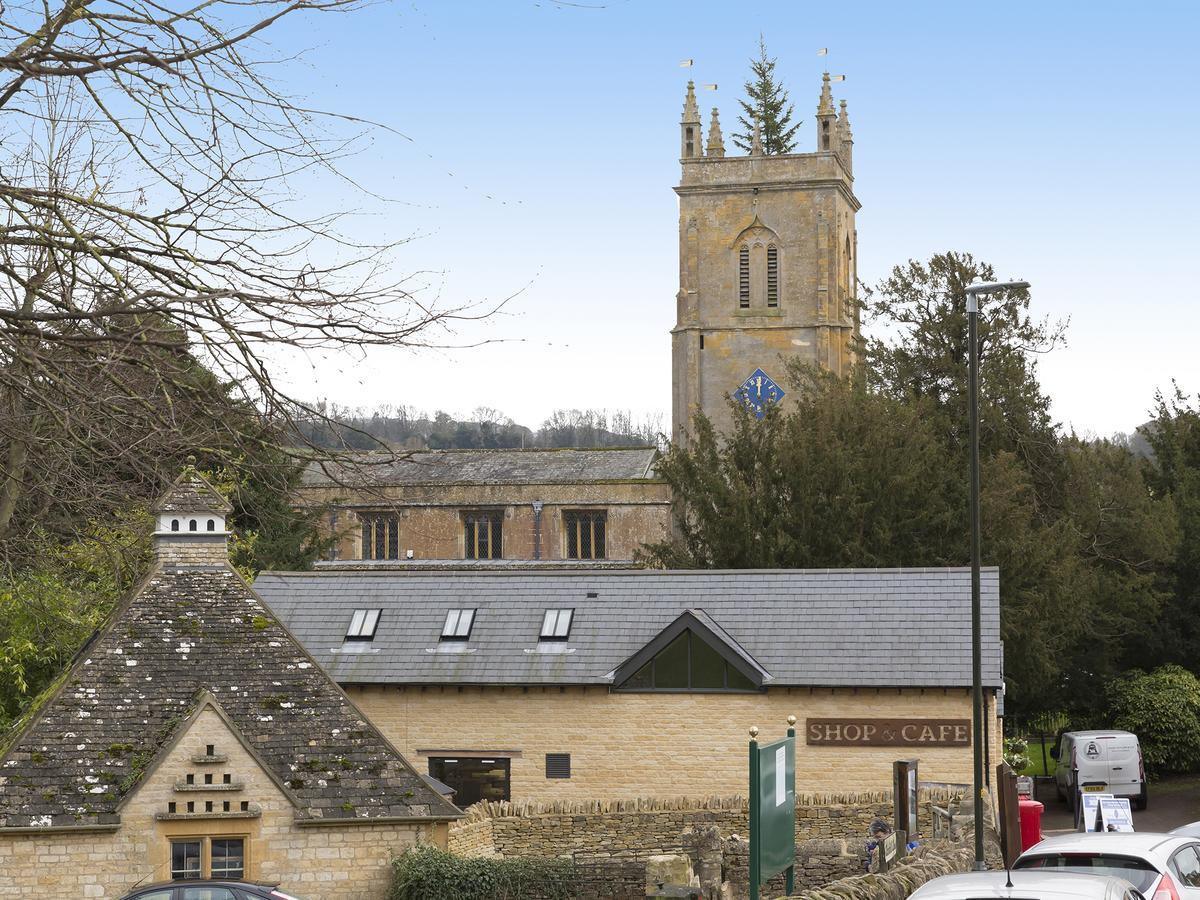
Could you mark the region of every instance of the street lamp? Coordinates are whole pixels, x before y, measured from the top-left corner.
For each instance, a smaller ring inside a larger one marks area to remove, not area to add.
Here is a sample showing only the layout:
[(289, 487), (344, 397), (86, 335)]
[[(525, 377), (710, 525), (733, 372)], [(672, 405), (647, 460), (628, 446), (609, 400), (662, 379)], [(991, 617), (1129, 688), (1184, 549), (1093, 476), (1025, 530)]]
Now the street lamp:
[(971, 285), (965, 288), (968, 324), (969, 361), (968, 376), (969, 410), (971, 555), (972, 637), (973, 733), (975, 870), (985, 870), (983, 801), (984, 791), (984, 768), (982, 743), (984, 706), (983, 700), (981, 650), (980, 549), (978, 363), (978, 328), (979, 296), (1029, 287), (1029, 283), (1023, 282), (993, 282)]

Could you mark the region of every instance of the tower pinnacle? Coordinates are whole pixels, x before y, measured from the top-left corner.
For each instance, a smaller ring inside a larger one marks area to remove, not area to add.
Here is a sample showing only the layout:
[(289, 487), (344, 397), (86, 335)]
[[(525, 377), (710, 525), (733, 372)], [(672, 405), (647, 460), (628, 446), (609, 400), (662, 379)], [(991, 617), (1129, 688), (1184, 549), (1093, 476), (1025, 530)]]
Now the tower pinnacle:
[(816, 116), (817, 124), (817, 150), (822, 151), (828, 151), (837, 149), (834, 142), (835, 134), (836, 118), (831, 89), (831, 81), (829, 73), (825, 72), (822, 77), (822, 85), (819, 103)]
[(763, 147), (761, 137), (761, 128), (757, 117), (754, 122), (750, 153), (751, 156), (759, 156), (763, 155)]
[(711, 113), (711, 120), (706, 149), (706, 156), (711, 157), (721, 158), (725, 156), (725, 149), (719, 119), (718, 109), (714, 107)]
[(696, 100), (693, 81), (689, 79), (681, 121), (681, 157), (685, 159), (701, 157), (700, 140), (702, 123)]

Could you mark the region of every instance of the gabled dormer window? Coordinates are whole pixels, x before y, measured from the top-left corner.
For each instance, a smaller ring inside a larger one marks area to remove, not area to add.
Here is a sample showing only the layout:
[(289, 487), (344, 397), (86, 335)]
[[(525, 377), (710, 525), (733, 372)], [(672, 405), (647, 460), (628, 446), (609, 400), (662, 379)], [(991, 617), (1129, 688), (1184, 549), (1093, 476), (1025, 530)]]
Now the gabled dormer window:
[(368, 641), (373, 640), (381, 613), (381, 609), (355, 609), (344, 640), (359, 640)]
[(469, 639), (476, 610), (472, 609), (452, 609), (447, 612), (440, 638), (444, 641), (465, 641)]
[(543, 641), (562, 641), (568, 638), (573, 617), (573, 609), (550, 609), (545, 612), (539, 639)]
[(640, 668), (620, 688), (624, 690), (675, 691), (754, 691), (758, 689), (750, 679), (735, 667), (713, 646), (689, 629), (682, 632)]

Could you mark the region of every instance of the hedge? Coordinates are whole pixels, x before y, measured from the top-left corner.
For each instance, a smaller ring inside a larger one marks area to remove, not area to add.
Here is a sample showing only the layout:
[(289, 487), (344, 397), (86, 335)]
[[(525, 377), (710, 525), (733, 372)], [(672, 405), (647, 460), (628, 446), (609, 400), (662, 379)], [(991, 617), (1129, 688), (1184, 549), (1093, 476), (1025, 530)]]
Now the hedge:
[(493, 858), (460, 857), (431, 846), (417, 846), (393, 860), (393, 876), (390, 900), (517, 900), (522, 897), (531, 900), (568, 900), (577, 896), (577, 872), (571, 859)]

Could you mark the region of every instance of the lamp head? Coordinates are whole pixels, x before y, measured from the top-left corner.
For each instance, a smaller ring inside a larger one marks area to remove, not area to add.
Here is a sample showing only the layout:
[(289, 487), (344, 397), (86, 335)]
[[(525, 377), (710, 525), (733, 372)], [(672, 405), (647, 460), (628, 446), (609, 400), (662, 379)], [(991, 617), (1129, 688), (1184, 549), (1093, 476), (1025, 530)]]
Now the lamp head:
[(971, 285), (964, 288), (967, 299), (967, 313), (978, 313), (978, 296), (985, 295), (1009, 290), (1028, 289), (1031, 285), (1023, 280), (1013, 282), (989, 282)]

